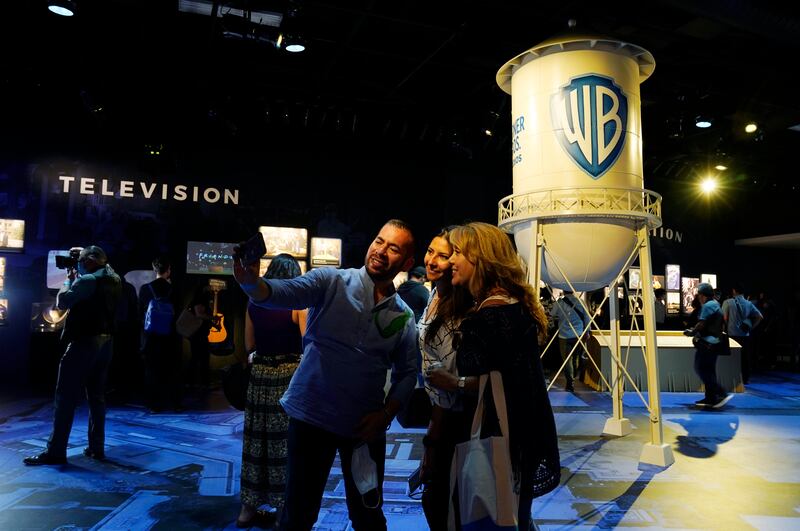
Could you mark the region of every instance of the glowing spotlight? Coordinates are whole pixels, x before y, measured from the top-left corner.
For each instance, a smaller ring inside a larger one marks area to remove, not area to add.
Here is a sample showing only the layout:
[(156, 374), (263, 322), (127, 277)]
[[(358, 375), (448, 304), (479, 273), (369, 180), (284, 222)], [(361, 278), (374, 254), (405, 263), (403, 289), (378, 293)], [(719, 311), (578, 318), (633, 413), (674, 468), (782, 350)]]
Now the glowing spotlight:
[(719, 164), (715, 166), (715, 169), (719, 171), (724, 171), (728, 169), (727, 166), (720, 164)]
[(745, 127), (745, 132), (748, 133), (753, 133), (757, 131), (758, 127), (756, 123), (748, 123)]
[(492, 130), (487, 128), (488, 129), (484, 129), (484, 135), (489, 137), (493, 136), (493, 134)]
[(709, 177), (703, 180), (700, 185), (701, 190), (706, 194), (710, 194), (716, 190), (718, 185), (715, 179)]

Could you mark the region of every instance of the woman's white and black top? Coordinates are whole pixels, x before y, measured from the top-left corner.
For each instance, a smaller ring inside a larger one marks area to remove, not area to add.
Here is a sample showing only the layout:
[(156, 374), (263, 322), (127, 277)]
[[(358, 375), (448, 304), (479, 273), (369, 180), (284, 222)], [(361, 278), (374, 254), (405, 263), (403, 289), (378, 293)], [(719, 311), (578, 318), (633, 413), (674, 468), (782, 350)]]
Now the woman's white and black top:
[[(422, 372), (424, 376), (434, 363), (441, 363), (440, 367), (457, 376), (456, 355), (453, 346), (453, 339), (460, 323), (447, 322), (442, 325), (431, 340), (426, 342), (427, 331), (430, 324), (435, 317), (439, 299), (436, 289), (434, 288), (431, 293), (428, 303), (417, 325), (419, 338), (419, 345), (422, 356)], [(445, 391), (431, 386), (426, 379), (425, 388), (433, 404), (446, 409), (460, 410), (461, 406), (458, 393)]]

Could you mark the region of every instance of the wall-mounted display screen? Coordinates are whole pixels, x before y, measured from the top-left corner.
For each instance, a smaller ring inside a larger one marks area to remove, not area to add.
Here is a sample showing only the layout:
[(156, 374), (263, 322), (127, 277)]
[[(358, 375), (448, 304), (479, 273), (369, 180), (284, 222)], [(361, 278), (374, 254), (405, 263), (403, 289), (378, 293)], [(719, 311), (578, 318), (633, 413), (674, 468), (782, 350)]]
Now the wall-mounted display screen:
[(308, 238), (307, 229), (303, 228), (276, 227), (264, 226), (260, 226), (258, 230), (264, 237), (267, 253), (266, 251), (265, 257), (273, 257), (284, 252), (297, 258), (305, 258), (308, 252)]
[(666, 267), (666, 289), (669, 290), (676, 290), (676, 291), (681, 289), (680, 280), (680, 265), (668, 264)]
[(24, 243), (25, 221), (14, 219), (0, 219), (0, 251), (21, 251), (24, 247)]
[(640, 288), (641, 284), (641, 273), (639, 268), (630, 267), (628, 271), (629, 278), (629, 282), (628, 286), (630, 290), (636, 290)]
[(216, 242), (197, 242), (189, 241), (187, 244), (187, 257), (186, 274), (200, 274), (233, 275), (233, 249), (236, 244), (232, 243)]
[(310, 259), (311, 267), (330, 266), (341, 267), (342, 245), (342, 240), (338, 238), (321, 238), (315, 237), (311, 239), (311, 254)]
[(4, 298), (0, 298), (0, 325), (5, 325), (8, 317), (8, 299)]
[(690, 277), (682, 277), (681, 288), (682, 306), (684, 314), (689, 314), (693, 311), (692, 302), (697, 292), (697, 288), (700, 282), (700, 278)]
[[(266, 273), (269, 266), (272, 260), (271, 258), (260, 259), (259, 275), (263, 277)], [(307, 262), (304, 260), (298, 260), (302, 275), (305, 274), (307, 270)]]
[(665, 276), (663, 275), (654, 275), (653, 278), (653, 288), (656, 289), (665, 289)]
[(717, 289), (717, 275), (715, 274), (701, 274), (701, 282), (711, 284), (712, 288)]
[(671, 315), (675, 315), (680, 313), (680, 292), (666, 292), (666, 307), (667, 313)]
[(60, 289), (67, 278), (67, 269), (57, 269), (55, 256), (69, 256), (69, 250), (51, 250), (48, 252), (46, 278), (47, 286), (50, 289)]

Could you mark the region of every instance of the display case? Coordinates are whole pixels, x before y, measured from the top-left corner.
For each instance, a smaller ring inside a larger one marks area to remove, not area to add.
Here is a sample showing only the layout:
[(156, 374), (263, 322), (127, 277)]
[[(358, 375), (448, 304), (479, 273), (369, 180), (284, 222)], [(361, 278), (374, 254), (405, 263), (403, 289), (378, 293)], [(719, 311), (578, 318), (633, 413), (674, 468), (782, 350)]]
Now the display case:
[(266, 251), (265, 257), (271, 258), (283, 253), (289, 254), (296, 258), (306, 258), (308, 251), (308, 236), (307, 229), (303, 228), (260, 226), (258, 230), (263, 236), (265, 241)]
[(0, 252), (21, 252), (24, 248), (25, 221), (16, 219), (4, 219), (0, 218)]
[(311, 240), (310, 264), (312, 268), (316, 267), (327, 266), (340, 267), (342, 260), (342, 240), (338, 238), (325, 238), (313, 237)]

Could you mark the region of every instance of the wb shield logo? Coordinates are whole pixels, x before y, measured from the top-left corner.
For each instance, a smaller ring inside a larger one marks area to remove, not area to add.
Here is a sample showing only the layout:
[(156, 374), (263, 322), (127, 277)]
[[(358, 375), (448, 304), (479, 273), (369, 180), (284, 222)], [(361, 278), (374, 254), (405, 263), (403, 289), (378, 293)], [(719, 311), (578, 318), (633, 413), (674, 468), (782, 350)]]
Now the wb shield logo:
[(620, 88), (611, 79), (594, 74), (590, 74), (573, 79), (551, 98), (551, 118), (555, 133), (562, 146), (577, 164), (595, 180), (600, 178), (616, 161), (623, 147), (625, 138), (623, 133), (626, 126), (628, 105), (627, 98)]

